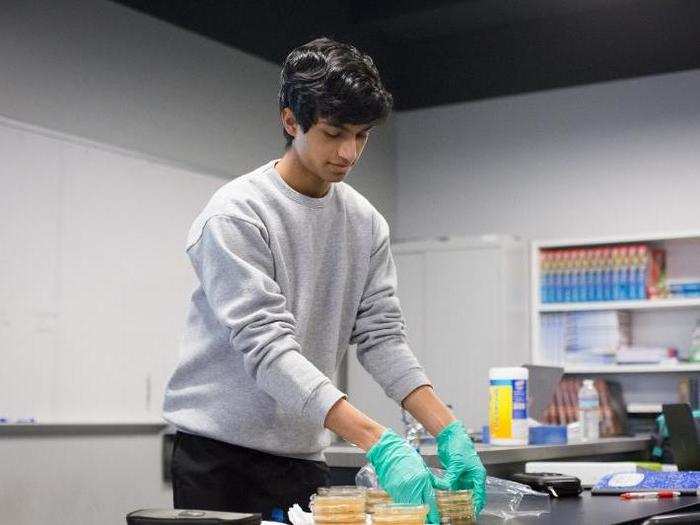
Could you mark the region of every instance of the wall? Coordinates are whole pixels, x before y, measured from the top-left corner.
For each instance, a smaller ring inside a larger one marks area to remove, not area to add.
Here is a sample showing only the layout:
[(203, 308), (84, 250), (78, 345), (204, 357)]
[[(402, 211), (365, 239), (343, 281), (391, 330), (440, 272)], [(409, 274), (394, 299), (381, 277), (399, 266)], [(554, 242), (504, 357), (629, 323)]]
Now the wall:
[(700, 69), (686, 72), (621, 81), (400, 113), (396, 120), (397, 162), (397, 216), (394, 232), (398, 238), (450, 234), (510, 233), (529, 238), (581, 237), (697, 228), (700, 187)]
[[(397, 169), (397, 213), (393, 232), (397, 238), (426, 237), (450, 234), (481, 234), (489, 232), (513, 234), (529, 240), (636, 234), (699, 229), (700, 181), (700, 69), (678, 73), (564, 89), (400, 113), (396, 119)], [(635, 314), (635, 335), (642, 344), (677, 344), (683, 353), (697, 315), (697, 309), (677, 312)], [(617, 375), (612, 378), (622, 383), (627, 402), (675, 402), (677, 378), (673, 375), (638, 376)], [(667, 337), (662, 341), (653, 339), (661, 334)]]
[[(243, 173), (282, 153), (283, 140), (277, 122), (275, 106), (279, 67), (166, 24), (108, 1), (51, 0), (12, 0), (4, 3), (0, 23), (0, 116), (106, 144), (140, 152), (208, 174), (215, 185)], [(160, 481), (160, 438), (153, 434), (130, 435), (2, 437), (0, 461), (5, 467), (0, 475), (0, 504), (5, 522), (26, 525), (45, 522), (123, 524), (126, 512), (141, 507), (167, 507), (172, 505), (170, 487)], [(392, 220), (393, 192), (391, 123), (374, 135), (363, 160), (349, 181)], [(179, 190), (186, 195), (192, 188), (182, 186)]]
[[(242, 174), (282, 154), (283, 139), (278, 123), (276, 106), (279, 72), (278, 66), (159, 21), (109, 1), (63, 0), (4, 1), (0, 22), (0, 63), (4, 66), (0, 79), (0, 114), (17, 120), (124, 148), (143, 152), (228, 178)], [(357, 189), (367, 195), (387, 217), (391, 219), (393, 194), (391, 124), (374, 135), (363, 160), (349, 180)]]

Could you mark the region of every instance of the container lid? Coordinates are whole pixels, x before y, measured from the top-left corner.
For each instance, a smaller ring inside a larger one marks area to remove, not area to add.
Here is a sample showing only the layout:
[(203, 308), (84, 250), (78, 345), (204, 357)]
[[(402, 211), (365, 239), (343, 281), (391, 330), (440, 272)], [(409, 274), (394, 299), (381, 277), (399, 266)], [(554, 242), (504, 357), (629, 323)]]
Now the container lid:
[(489, 379), (527, 379), (529, 374), (528, 369), (523, 367), (493, 367), (489, 369)]
[(425, 516), (428, 512), (428, 505), (418, 505), (399, 503), (390, 503), (388, 504), (382, 504), (374, 506), (375, 514), (382, 515), (420, 515)]
[(318, 495), (364, 495), (366, 492), (366, 488), (357, 486), (347, 485), (342, 486), (318, 487), (317, 492)]
[(472, 489), (462, 489), (460, 490), (435, 490), (436, 498), (453, 499), (457, 499), (472, 498)]
[(311, 509), (314, 516), (338, 514), (351, 514), (353, 515), (364, 514), (365, 510), (365, 499), (363, 494), (341, 495), (330, 494), (326, 495), (320, 495), (316, 494), (311, 497), (310, 504)]
[(331, 493), (327, 494), (313, 494), (309, 502), (316, 506), (325, 506), (348, 505), (355, 506), (360, 505), (364, 505), (365, 497), (363, 493), (345, 494), (340, 494)]

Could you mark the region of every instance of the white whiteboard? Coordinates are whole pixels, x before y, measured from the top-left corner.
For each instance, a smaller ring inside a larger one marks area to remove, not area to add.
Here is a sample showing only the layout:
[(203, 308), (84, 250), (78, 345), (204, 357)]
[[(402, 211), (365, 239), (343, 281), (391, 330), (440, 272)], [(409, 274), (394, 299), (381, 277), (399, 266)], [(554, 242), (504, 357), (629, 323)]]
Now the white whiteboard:
[(32, 417), (49, 422), (141, 421), (159, 419), (165, 383), (176, 364), (188, 298), (194, 287), (194, 276), (183, 249), (190, 224), (214, 191), (225, 182), (221, 178), (176, 167), (146, 157), (0, 119), (0, 357), (0, 416), (11, 419)]

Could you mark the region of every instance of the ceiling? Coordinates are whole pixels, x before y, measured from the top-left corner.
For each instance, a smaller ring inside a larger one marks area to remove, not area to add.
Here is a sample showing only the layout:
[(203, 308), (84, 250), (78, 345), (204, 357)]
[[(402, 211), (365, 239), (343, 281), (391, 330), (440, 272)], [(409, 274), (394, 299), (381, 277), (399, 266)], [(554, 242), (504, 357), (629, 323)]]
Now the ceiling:
[(114, 0), (122, 4), (280, 65), (291, 48), (323, 35), (351, 43), (372, 55), (395, 98), (397, 110), (403, 110), (696, 68), (700, 68), (700, 0), (486, 0), (381, 1), (357, 0), (336, 1), (238, 0)]

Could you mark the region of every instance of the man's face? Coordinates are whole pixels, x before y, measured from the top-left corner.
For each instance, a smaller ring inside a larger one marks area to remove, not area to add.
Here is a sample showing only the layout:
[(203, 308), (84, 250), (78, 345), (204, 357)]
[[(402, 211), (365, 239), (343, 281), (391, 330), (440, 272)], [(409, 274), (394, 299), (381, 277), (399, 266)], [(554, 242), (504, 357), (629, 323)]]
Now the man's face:
[(358, 161), (368, 140), (368, 135), (371, 125), (332, 124), (327, 119), (320, 119), (305, 133), (298, 125), (293, 145), (304, 167), (319, 178), (330, 183), (342, 181)]

